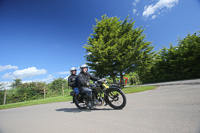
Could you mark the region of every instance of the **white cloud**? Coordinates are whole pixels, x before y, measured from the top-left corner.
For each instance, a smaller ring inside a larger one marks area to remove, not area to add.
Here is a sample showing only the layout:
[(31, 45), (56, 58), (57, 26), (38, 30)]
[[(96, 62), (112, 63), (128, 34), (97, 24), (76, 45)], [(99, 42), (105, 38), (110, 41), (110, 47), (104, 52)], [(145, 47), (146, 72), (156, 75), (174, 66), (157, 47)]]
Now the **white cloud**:
[(87, 55), (91, 55), (93, 53), (89, 52), (88, 53)]
[(10, 72), (5, 74), (1, 77), (4, 79), (12, 79), (12, 73)]
[[(58, 72), (58, 74), (64, 75), (68, 75), (72, 73), (69, 71), (64, 71), (62, 72)], [(80, 67), (75, 67), (77, 71), (78, 74), (80, 71)], [(91, 54), (91, 53), (90, 52), (90, 54)]]
[(173, 7), (177, 4), (178, 4), (178, 0), (159, 0), (157, 3), (149, 5), (144, 7), (144, 11), (142, 15), (144, 16), (142, 17), (148, 18), (149, 16), (154, 14), (158, 11), (164, 8), (165, 6), (168, 10), (169, 9)]
[[(70, 75), (71, 74), (70, 71), (64, 71), (62, 72), (58, 72), (58, 74), (66, 75)], [(80, 73), (80, 69), (79, 71), (78, 68), (76, 74)]]
[(135, 7), (137, 4), (140, 0), (136, 0), (132, 3)]
[(147, 17), (152, 14), (154, 14), (155, 10), (153, 7), (153, 5), (148, 5), (150, 6), (145, 6), (144, 9), (143, 16)]
[(9, 73), (4, 74), (2, 78), (5, 79), (14, 79), (18, 78), (22, 79), (30, 77), (28, 78), (30, 78), (34, 76), (39, 75), (46, 74), (47, 72), (47, 70), (43, 69), (38, 69), (35, 67), (29, 67), (29, 68), (21, 70), (17, 70), (12, 73), (11, 72)]
[(71, 74), (70, 71), (64, 71), (62, 72), (58, 72), (58, 74), (63, 74), (61, 75), (67, 74)]
[(158, 16), (156, 15), (154, 15), (153, 14), (152, 19), (154, 19)]
[(7, 89), (5, 90), (10, 89), (11, 89), (11, 86), (13, 82), (11, 81), (0, 81), (0, 84), (2, 84), (1, 89), (2, 90)]
[(132, 13), (133, 11), (133, 14), (135, 14), (137, 13), (137, 9), (133, 9)]
[(48, 83), (52, 81), (55, 77), (52, 75), (48, 75), (47, 78), (43, 79), (34, 80), (37, 82), (44, 82)]
[(14, 69), (18, 69), (18, 66), (5, 65), (5, 66), (0, 65), (0, 72), (6, 70)]

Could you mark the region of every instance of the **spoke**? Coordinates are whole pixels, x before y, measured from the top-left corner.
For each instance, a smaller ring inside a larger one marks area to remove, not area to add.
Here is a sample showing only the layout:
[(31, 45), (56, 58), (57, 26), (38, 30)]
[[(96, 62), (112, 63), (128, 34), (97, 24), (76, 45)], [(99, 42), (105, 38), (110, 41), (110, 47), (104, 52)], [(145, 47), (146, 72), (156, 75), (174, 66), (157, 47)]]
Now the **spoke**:
[(109, 100), (112, 104), (116, 106), (121, 106), (119, 105), (123, 104), (123, 99), (122, 95), (118, 92), (117, 91), (113, 91), (109, 93)]

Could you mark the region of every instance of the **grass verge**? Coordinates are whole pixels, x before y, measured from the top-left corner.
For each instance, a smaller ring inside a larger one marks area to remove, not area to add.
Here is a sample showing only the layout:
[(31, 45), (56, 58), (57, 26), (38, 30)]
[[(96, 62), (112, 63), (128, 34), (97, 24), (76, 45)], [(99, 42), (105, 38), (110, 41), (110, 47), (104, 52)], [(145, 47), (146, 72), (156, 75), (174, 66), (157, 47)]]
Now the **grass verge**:
[[(4, 109), (13, 108), (27, 106), (42, 104), (53, 103), (59, 102), (70, 101), (72, 100), (72, 97), (70, 96), (58, 96), (60, 97), (55, 97), (47, 98), (43, 99), (35, 100), (28, 101), (15, 103), (3, 105), (0, 105), (0, 110)], [(155, 86), (137, 86), (133, 87), (128, 87), (123, 89), (123, 92), (126, 94), (140, 92), (148, 90), (152, 90), (156, 88)]]
[(4, 105), (0, 105), (0, 110), (3, 109), (13, 108), (27, 106), (42, 104), (53, 103), (67, 101), (69, 101), (73, 98), (70, 96), (58, 96), (58, 97), (44, 98), (46, 99), (33, 100), (22, 102), (13, 103)]
[(156, 88), (156, 86), (135, 86), (133, 87), (128, 87), (123, 89), (123, 92), (126, 94), (133, 93), (140, 92), (148, 90), (152, 90)]

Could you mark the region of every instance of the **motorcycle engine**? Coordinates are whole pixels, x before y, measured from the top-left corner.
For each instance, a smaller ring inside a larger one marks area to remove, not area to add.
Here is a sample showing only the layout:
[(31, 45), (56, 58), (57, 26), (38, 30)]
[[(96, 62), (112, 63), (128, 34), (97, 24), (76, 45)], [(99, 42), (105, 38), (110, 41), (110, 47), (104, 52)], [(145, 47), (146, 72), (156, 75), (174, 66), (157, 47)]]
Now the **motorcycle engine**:
[(94, 102), (95, 106), (100, 106), (104, 105), (104, 101), (105, 102), (103, 98), (99, 97), (98, 99), (94, 99)]

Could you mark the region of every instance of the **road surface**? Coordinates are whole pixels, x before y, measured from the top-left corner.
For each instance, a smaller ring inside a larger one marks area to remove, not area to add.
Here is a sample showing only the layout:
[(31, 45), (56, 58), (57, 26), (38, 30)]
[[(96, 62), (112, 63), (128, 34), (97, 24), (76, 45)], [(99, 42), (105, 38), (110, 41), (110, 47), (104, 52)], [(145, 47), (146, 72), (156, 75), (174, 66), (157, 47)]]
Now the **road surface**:
[(10, 109), (0, 110), (0, 133), (71, 133), (88, 133), (92, 132), (101, 133), (120, 133), (124, 132), (129, 133), (200, 133), (200, 79), (196, 80), (190, 80), (179, 83), (175, 82), (163, 85), (154, 90), (131, 94), (127, 94), (127, 106), (122, 110), (114, 110), (108, 106), (104, 107), (99, 107), (94, 110), (80, 110), (75, 107), (75, 105), (68, 102), (64, 102), (31, 106)]

